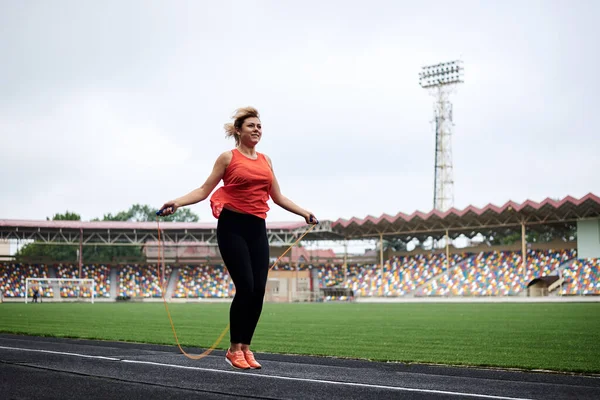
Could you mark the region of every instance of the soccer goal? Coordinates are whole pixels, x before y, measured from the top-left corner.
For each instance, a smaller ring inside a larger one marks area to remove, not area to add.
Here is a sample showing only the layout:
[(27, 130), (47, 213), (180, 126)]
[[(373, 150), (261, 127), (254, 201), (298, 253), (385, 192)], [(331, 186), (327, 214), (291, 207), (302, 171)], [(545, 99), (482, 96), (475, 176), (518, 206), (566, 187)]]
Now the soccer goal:
[(87, 278), (26, 278), (25, 303), (30, 301), (37, 302), (41, 302), (48, 300), (53, 302), (60, 301), (66, 302), (71, 301), (89, 301), (93, 304), (96, 296), (95, 289), (95, 283), (93, 279)]

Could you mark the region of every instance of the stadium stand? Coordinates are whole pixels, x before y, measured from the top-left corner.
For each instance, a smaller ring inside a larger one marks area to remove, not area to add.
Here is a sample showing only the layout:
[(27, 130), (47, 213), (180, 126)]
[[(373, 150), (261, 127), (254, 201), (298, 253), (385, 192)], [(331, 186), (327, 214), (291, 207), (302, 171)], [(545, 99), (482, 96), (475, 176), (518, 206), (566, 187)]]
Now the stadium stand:
[(343, 283), (344, 279), (344, 275), (343, 270), (341, 265), (337, 265), (328, 263), (326, 264), (319, 264), (316, 266), (310, 266), (310, 268), (318, 268), (318, 275), (317, 275), (322, 287), (330, 287), (339, 285)]
[[(155, 265), (126, 265), (119, 268), (118, 279), (118, 296), (137, 298), (141, 297), (146, 298), (158, 298), (162, 296), (161, 283), (161, 279), (162, 271)], [(172, 267), (168, 265), (165, 268), (164, 279), (168, 282), (172, 272)]]
[[(368, 297), (381, 295), (381, 289), (383, 288), (383, 295), (388, 297), (403, 296), (413, 291), (434, 277), (446, 270), (446, 254), (418, 254), (407, 256), (395, 256), (385, 262), (383, 270), (383, 287), (381, 282), (381, 272), (379, 264), (365, 265), (348, 265), (348, 282), (347, 287), (353, 290), (356, 296)], [(343, 282), (343, 273), (340, 268), (335, 273), (329, 272), (324, 283), (329, 287)], [(451, 268), (464, 258), (465, 254), (455, 254), (450, 256), (450, 264)]]
[(600, 295), (600, 259), (576, 259), (566, 266), (562, 272), (565, 282), (560, 292), (564, 295)]
[[(110, 267), (106, 265), (88, 265), (86, 264), (82, 265), (82, 277), (79, 276), (79, 267), (71, 264), (59, 264), (55, 266), (56, 270), (56, 276), (59, 278), (75, 278), (94, 279), (95, 285), (95, 293), (96, 297), (110, 298), (110, 288), (111, 284), (110, 277)], [(77, 296), (77, 292), (72, 287), (64, 286), (60, 286), (60, 296), (64, 298), (72, 298)], [(91, 293), (87, 288), (83, 288), (81, 295), (84, 297), (90, 297)]]
[(458, 264), (456, 268), (443, 275), (439, 279), (429, 282), (416, 296), (514, 296), (525, 290), (527, 283), (537, 277), (553, 274), (558, 274), (558, 269), (561, 264), (575, 257), (575, 250), (528, 250), (527, 255), (527, 265), (526, 270), (522, 271), (522, 263), (521, 252), (517, 251), (482, 252)]
[[(9, 298), (25, 298), (26, 282), (26, 278), (49, 278), (48, 266), (41, 264), (37, 264), (27, 265), (7, 263), (0, 263), (0, 287), (3, 292), (4, 297)], [(40, 290), (41, 297), (50, 298), (54, 296), (52, 288), (41, 289)], [(34, 295), (30, 288), (29, 296)]]
[[(449, 244), (445, 253), (433, 254), (421, 250), (393, 255), (389, 249), (352, 256), (348, 266), (342, 266), (341, 255), (329, 250), (310, 250), (300, 244), (291, 249), (274, 269), (282, 279), (294, 279), (293, 275), (282, 272), (309, 269), (311, 274), (303, 274), (302, 284), (306, 285), (308, 275), (309, 286), (313, 292), (324, 288), (333, 294), (352, 292), (352, 297), (387, 296), (506, 296), (529, 295), (534, 281), (551, 282), (545, 295), (600, 295), (599, 262), (599, 258), (600, 197), (591, 193), (579, 198), (568, 196), (561, 199), (547, 198), (539, 202), (530, 199), (520, 203), (509, 201), (501, 205), (488, 204), (482, 207), (470, 205), (462, 209), (420, 211), (345, 219), (322, 221), (313, 231), (307, 230), (303, 222), (267, 222), (268, 238), (274, 249), (272, 262), (304, 232), (307, 241), (351, 241), (355, 240), (417, 242), (424, 244), (429, 240), (466, 238), (473, 247), (458, 249)], [(175, 268), (167, 267), (168, 292), (174, 298), (231, 297), (235, 291), (225, 268), (218, 266), (219, 262), (214, 221), (203, 223), (182, 223), (166, 222), (161, 225), (168, 260)], [(0, 238), (19, 239), (56, 243), (117, 244), (122, 241), (137, 245), (141, 237), (150, 237), (156, 233), (157, 224), (150, 222), (116, 221), (41, 221), (0, 219)], [(97, 290), (101, 297), (129, 297), (156, 298), (161, 296), (159, 269), (151, 265), (91, 265), (83, 268), (82, 277), (93, 277), (97, 282)], [(24, 279), (29, 276), (48, 277), (76, 277), (79, 270), (72, 266), (46, 267), (41, 259), (27, 259), (28, 265), (4, 260), (0, 265), (0, 288), (7, 298), (24, 297)], [(143, 242), (148, 264), (158, 261), (158, 242)], [(73, 293), (55, 293), (55, 300), (70, 297)], [(520, 251), (527, 251), (527, 262), (523, 268)], [(293, 288), (298, 286), (272, 284), (272, 288)], [(292, 302), (292, 289), (286, 289), (290, 295), (287, 300)], [(521, 239), (531, 237), (531, 244)], [(446, 261), (445, 256), (452, 253), (451, 259)], [(48, 291), (44, 297), (53, 297)]]
[[(320, 288), (343, 288), (351, 290), (356, 298), (378, 296), (395, 297), (411, 295), (421, 296), (512, 296), (523, 294), (529, 282), (538, 277), (562, 274), (565, 280), (562, 286), (552, 295), (600, 295), (600, 259), (578, 259), (575, 249), (551, 250), (527, 250), (527, 266), (524, 276), (521, 267), (521, 253), (517, 251), (494, 251), (488, 252), (451, 254), (450, 268), (446, 271), (445, 254), (416, 254), (390, 257), (384, 264), (384, 278), (381, 282), (381, 270), (378, 264), (349, 264), (344, 277), (344, 267), (337, 263), (277, 265), (274, 270), (316, 269)], [(152, 298), (161, 298), (160, 271), (156, 265), (83, 265), (82, 278), (92, 277), (96, 282), (97, 297), (110, 298), (112, 283), (117, 285), (117, 296)], [(172, 297), (177, 299), (216, 298), (232, 297), (236, 292), (225, 266), (215, 265), (183, 265), (175, 270), (172, 266), (165, 266), (165, 280), (174, 280)], [(0, 262), (0, 286), (5, 298), (24, 298), (26, 277), (52, 277), (54, 271), (57, 278), (77, 278), (80, 271), (77, 266), (68, 264), (51, 266), (40, 264), (21, 264)], [(61, 288), (60, 293), (61, 298), (71, 298), (77, 295), (72, 289)], [(41, 293), (45, 299), (54, 297), (53, 290), (49, 288)], [(110, 282), (111, 269), (116, 269), (117, 283)]]
[(314, 266), (310, 264), (300, 263), (291, 263), (293, 264), (285, 263), (279, 263), (275, 265), (274, 265), (272, 269), (274, 271), (288, 271), (303, 270), (316, 268)]
[(235, 293), (234, 285), (225, 268), (219, 265), (205, 265), (189, 266), (180, 267), (175, 290), (172, 297), (177, 298), (221, 298), (232, 297)]
[[(390, 296), (401, 296), (413, 291), (434, 277), (446, 271), (446, 254), (422, 254), (408, 257), (395, 257), (388, 266), (387, 278), (384, 284), (385, 291), (384, 294)], [(466, 254), (452, 254), (450, 257), (450, 268), (454, 267), (456, 264), (465, 258)], [(384, 268), (384, 280), (386, 277), (386, 268)]]

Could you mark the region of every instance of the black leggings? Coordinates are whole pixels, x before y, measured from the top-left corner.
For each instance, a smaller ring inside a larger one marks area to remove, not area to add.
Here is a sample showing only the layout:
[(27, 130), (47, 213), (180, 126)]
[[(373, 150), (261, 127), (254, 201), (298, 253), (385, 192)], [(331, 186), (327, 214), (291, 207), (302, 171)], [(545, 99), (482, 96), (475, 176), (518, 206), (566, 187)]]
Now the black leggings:
[(219, 217), (217, 227), (217, 239), (222, 258), (235, 286), (236, 292), (230, 308), (230, 343), (240, 343), (250, 345), (256, 327), (261, 314), (269, 269), (269, 246), (266, 229), (266, 223), (264, 219), (252, 215), (237, 213), (224, 208)]

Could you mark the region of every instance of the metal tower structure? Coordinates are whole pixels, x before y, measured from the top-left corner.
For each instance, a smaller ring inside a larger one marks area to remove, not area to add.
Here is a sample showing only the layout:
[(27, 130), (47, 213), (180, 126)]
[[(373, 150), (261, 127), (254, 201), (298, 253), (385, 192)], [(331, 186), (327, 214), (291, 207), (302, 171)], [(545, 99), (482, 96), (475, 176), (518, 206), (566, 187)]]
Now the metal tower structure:
[(462, 61), (451, 61), (423, 67), (419, 77), (419, 82), (421, 86), (429, 91), (435, 98), (434, 107), (434, 122), (436, 138), (435, 143), (434, 197), (433, 204), (435, 210), (445, 211), (452, 207), (454, 202), (454, 188), (452, 154), (451, 139), (453, 127), (452, 114), (452, 105), (449, 99), (450, 95), (459, 83), (463, 83), (463, 70)]

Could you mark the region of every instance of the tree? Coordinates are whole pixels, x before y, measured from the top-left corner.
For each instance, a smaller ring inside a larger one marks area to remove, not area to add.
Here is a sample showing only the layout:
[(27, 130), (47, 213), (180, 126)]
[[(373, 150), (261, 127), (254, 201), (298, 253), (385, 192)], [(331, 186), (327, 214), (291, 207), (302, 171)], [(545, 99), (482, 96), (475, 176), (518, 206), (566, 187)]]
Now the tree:
[[(78, 247), (71, 245), (61, 245), (30, 243), (21, 248), (16, 254), (17, 261), (20, 261), (24, 258), (28, 258), (42, 260), (50, 260), (74, 262), (77, 258), (77, 253)], [(72, 212), (66, 211), (65, 214), (55, 214), (52, 218), (52, 220), (64, 220), (77, 221), (81, 220), (80, 215)], [(46, 220), (51, 220), (47, 216)]]
[[(63, 220), (78, 221), (82, 220), (79, 214), (72, 212), (71, 212), (67, 210), (64, 214), (55, 214), (52, 218), (52, 220)], [(51, 220), (47, 216), (46, 220)]]
[[(576, 224), (572, 224), (568, 226), (549, 226), (538, 230), (526, 229), (526, 243), (545, 243), (557, 240), (571, 241), (576, 239)], [(498, 233), (489, 239), (492, 244), (505, 245), (509, 245), (517, 243), (521, 243), (521, 235), (520, 231), (508, 231)]]
[(494, 236), (491, 241), (493, 244), (508, 245), (521, 242), (521, 233), (515, 232), (507, 232), (505, 233), (500, 233)]
[(402, 240), (397, 238), (392, 238), (394, 239), (384, 239), (383, 242), (383, 247), (384, 251), (390, 250), (393, 251), (407, 251), (407, 245)]
[[(156, 220), (156, 211), (159, 211), (147, 205), (134, 204), (126, 211), (122, 211), (114, 215), (109, 213), (104, 215), (104, 221), (120, 221), (143, 222), (151, 222)], [(160, 217), (160, 220), (166, 222), (198, 222), (200, 218), (188, 208), (179, 208), (176, 213), (168, 216)]]

